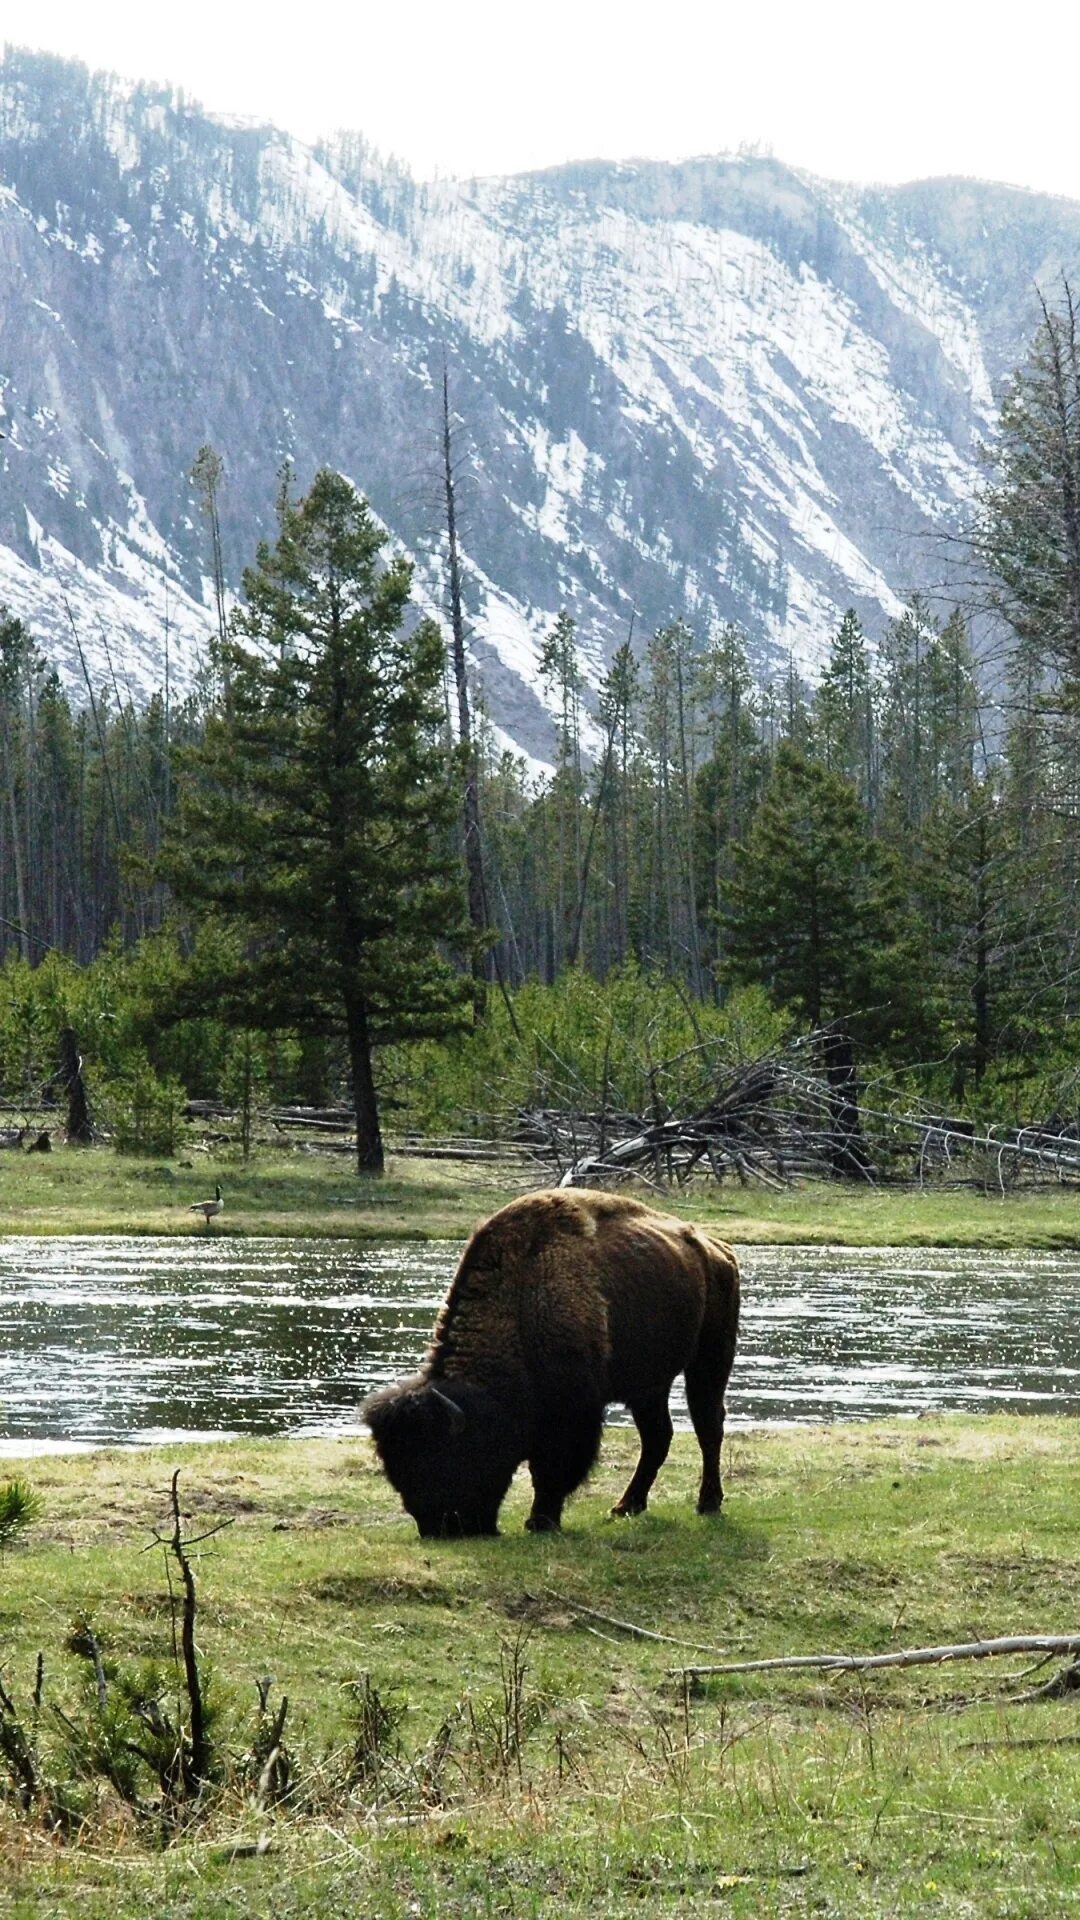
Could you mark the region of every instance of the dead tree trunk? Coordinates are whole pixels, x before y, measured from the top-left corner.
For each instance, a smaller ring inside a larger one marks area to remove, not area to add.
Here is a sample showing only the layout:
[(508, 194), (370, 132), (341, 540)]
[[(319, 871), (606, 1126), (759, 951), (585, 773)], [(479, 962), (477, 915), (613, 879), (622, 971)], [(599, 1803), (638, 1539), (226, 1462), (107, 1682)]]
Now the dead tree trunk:
[(845, 1025), (838, 1021), (822, 1031), (825, 1071), (829, 1089), (829, 1107), (832, 1124), (830, 1154), (833, 1171), (840, 1176), (872, 1179), (872, 1170), (862, 1129), (853, 1042)]
[(82, 1074), (82, 1060), (78, 1050), (76, 1034), (72, 1028), (64, 1027), (59, 1034), (60, 1064), (59, 1079), (67, 1097), (66, 1137), (70, 1145), (92, 1145), (94, 1134), (87, 1093)]
[(458, 726), (463, 765), (463, 834), (469, 919), (476, 940), (472, 960), (474, 1017), (480, 1020), (486, 1009), (486, 987), (483, 948), (487, 920), (484, 883), (476, 750), (473, 739), (466, 666), (465, 641), (447, 371), (444, 360), (442, 390), (443, 405), (442, 434), (445, 499), (448, 542), (452, 656), (458, 708)]

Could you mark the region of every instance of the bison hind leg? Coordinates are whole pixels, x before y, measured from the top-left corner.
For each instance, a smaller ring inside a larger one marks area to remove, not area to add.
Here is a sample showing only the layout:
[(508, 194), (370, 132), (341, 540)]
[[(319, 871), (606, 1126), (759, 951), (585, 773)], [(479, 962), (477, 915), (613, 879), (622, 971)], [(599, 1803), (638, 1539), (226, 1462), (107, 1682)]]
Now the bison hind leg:
[(649, 1494), (656, 1477), (668, 1454), (673, 1434), (673, 1426), (666, 1393), (630, 1404), (630, 1410), (641, 1439), (641, 1454), (633, 1476), (620, 1499), (611, 1511), (615, 1517), (629, 1517), (645, 1511)]
[(719, 1513), (723, 1499), (720, 1459), (725, 1420), (725, 1393), (727, 1374), (722, 1366), (718, 1369), (711, 1357), (703, 1363), (700, 1357), (686, 1369), (685, 1378), (687, 1403), (702, 1455), (702, 1474), (696, 1510), (701, 1514)]
[(565, 1500), (585, 1479), (595, 1463), (599, 1450), (603, 1421), (603, 1406), (592, 1402), (574, 1404), (554, 1403), (544, 1408), (544, 1430), (538, 1435), (529, 1455), (528, 1462), (534, 1489), (533, 1507), (526, 1522), (527, 1531), (558, 1531)]

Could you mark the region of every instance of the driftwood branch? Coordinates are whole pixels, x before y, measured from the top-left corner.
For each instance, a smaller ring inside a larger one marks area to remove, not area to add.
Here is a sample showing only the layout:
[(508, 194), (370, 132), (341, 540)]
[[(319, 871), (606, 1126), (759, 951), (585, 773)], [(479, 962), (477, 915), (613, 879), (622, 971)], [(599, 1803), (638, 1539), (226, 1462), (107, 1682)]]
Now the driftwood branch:
[[(1033, 1652), (1051, 1654), (1080, 1652), (1080, 1634), (1061, 1636), (1023, 1635), (903, 1650), (887, 1654), (867, 1655), (831, 1653), (783, 1657), (672, 1669), (673, 1673), (691, 1678), (785, 1670), (864, 1671)], [(1047, 1689), (1038, 1689), (1040, 1697), (1049, 1697)], [(1080, 1673), (1080, 1667), (1069, 1670)]]

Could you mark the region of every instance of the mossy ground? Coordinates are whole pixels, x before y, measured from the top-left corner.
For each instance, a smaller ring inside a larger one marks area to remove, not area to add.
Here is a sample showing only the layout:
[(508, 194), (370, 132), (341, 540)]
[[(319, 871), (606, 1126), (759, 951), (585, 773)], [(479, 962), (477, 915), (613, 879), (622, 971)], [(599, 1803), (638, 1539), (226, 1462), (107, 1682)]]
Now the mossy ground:
[[(393, 1155), (383, 1180), (359, 1179), (346, 1155), (261, 1149), (246, 1166), (238, 1157), (197, 1151), (168, 1162), (123, 1157), (105, 1148), (78, 1151), (61, 1147), (47, 1155), (0, 1152), (0, 1234), (203, 1234), (206, 1225), (189, 1211), (189, 1202), (212, 1195), (217, 1180), (225, 1189), (225, 1211), (209, 1230), (216, 1235), (292, 1235), (358, 1238), (459, 1238), (515, 1193), (545, 1180), (511, 1164), (444, 1161)], [(1080, 1246), (1080, 1198), (1069, 1188), (984, 1193), (976, 1189), (898, 1189), (812, 1183), (779, 1194), (750, 1188), (702, 1186), (659, 1196), (643, 1190), (643, 1197), (716, 1225), (728, 1239), (745, 1244), (935, 1245), (961, 1247), (1066, 1249)]]
[[(107, 1793), (79, 1841), (60, 1844), (9, 1812), (0, 1816), (0, 1913), (23, 1916), (350, 1916), (691, 1914), (1052, 1916), (1080, 1904), (1080, 1699), (1013, 1705), (1001, 1685), (1023, 1662), (925, 1667), (869, 1676), (767, 1673), (685, 1687), (670, 1670), (696, 1654), (589, 1619), (569, 1603), (740, 1657), (838, 1648), (856, 1650), (1080, 1627), (1080, 1421), (998, 1418), (734, 1434), (729, 1445), (724, 1516), (704, 1521), (693, 1513), (696, 1447), (680, 1436), (648, 1516), (626, 1524), (605, 1517), (630, 1467), (632, 1436), (609, 1429), (600, 1466), (557, 1537), (525, 1536), (526, 1484), (515, 1482), (497, 1541), (421, 1543), (361, 1442), (272, 1443), (44, 1459), (28, 1463), (45, 1513), (0, 1565), (0, 1662), (6, 1687), (26, 1703), (39, 1648), (46, 1654), (45, 1701), (71, 1707), (78, 1663), (60, 1649), (73, 1617), (89, 1616), (108, 1654), (173, 1659), (163, 1554), (143, 1549), (166, 1517), (168, 1478), (176, 1465), (190, 1528), (232, 1520), (199, 1555), (200, 1643), (224, 1706), (222, 1742), (242, 1748), (261, 1674), (287, 1693), (296, 1802), (271, 1812), (232, 1787), (166, 1851), (115, 1818)], [(405, 1713), (394, 1745), (345, 1785), (345, 1758), (356, 1735), (348, 1684), (362, 1672)]]

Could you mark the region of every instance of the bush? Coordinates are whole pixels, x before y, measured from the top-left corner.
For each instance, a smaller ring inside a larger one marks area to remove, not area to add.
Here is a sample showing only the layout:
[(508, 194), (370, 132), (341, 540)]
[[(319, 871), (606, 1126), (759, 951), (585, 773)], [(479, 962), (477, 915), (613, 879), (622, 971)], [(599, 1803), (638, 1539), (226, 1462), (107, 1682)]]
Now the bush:
[(422, 1132), (464, 1130), (481, 1135), (499, 1133), (514, 1112), (550, 1108), (646, 1112), (657, 1102), (666, 1109), (689, 1110), (708, 1099), (718, 1073), (770, 1051), (791, 1031), (791, 1017), (777, 1011), (762, 988), (736, 991), (723, 1006), (693, 1002), (679, 984), (628, 963), (602, 982), (576, 968), (549, 987), (530, 981), (513, 995), (514, 1025), (502, 997), (491, 993), (487, 1018), (478, 1028), (440, 1043), (422, 1042), (387, 1050), (380, 1060), (381, 1091), (397, 1126)]
[(5, 1547), (29, 1524), (40, 1515), (42, 1504), (40, 1497), (27, 1483), (17, 1479), (0, 1486), (0, 1549)]
[(111, 1131), (114, 1148), (121, 1153), (171, 1157), (176, 1151), (187, 1096), (180, 1082), (170, 1077), (159, 1078), (147, 1061), (136, 1061), (117, 1079), (101, 1090), (100, 1107)]

